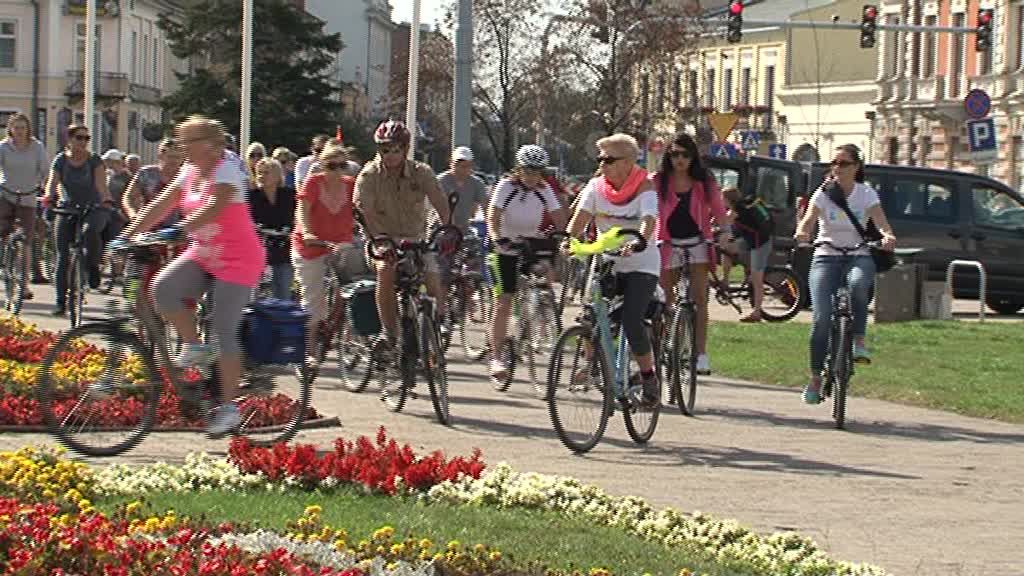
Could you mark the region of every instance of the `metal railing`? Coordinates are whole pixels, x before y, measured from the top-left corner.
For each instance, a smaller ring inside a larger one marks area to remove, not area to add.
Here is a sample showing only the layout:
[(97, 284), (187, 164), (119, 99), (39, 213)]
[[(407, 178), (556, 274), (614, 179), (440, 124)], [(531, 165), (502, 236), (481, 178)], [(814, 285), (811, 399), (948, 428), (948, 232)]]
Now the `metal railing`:
[(981, 262), (973, 260), (954, 260), (949, 263), (946, 273), (945, 292), (948, 298), (949, 306), (949, 313), (945, 316), (949, 319), (952, 318), (952, 310), (954, 269), (958, 267), (964, 267), (973, 268), (977, 270), (979, 274), (979, 313), (978, 318), (979, 322), (983, 322), (985, 317), (987, 275), (984, 266)]

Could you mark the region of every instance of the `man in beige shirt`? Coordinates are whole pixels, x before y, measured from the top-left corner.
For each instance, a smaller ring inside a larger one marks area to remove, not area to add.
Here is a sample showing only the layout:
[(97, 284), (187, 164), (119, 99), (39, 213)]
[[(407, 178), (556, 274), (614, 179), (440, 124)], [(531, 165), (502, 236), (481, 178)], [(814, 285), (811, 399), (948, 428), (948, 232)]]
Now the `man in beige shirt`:
[[(357, 179), (354, 192), (354, 205), (364, 215), (368, 236), (387, 235), (397, 242), (403, 240), (422, 240), (426, 227), (426, 201), (427, 197), (443, 221), (448, 221), (449, 207), (437, 184), (433, 170), (425, 164), (407, 159), (411, 135), (403, 123), (391, 119), (380, 124), (374, 135), (378, 150), (378, 155), (364, 166)], [(397, 331), (396, 263), (391, 260), (376, 261), (376, 301), (381, 321), (389, 340), (393, 341)], [(436, 302), (438, 316), (443, 318), (446, 303), (441, 287), (435, 254), (427, 254), (424, 259), (427, 290)]]

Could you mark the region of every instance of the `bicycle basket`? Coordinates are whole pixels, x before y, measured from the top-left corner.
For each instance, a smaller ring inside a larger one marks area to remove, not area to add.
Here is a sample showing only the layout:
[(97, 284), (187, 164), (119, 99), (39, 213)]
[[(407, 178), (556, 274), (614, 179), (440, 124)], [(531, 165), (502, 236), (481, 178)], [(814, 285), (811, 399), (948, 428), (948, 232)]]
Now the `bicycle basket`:
[(371, 280), (362, 280), (345, 285), (340, 292), (347, 302), (347, 310), (352, 328), (359, 336), (371, 336), (379, 333), (381, 329), (375, 298), (376, 281)]

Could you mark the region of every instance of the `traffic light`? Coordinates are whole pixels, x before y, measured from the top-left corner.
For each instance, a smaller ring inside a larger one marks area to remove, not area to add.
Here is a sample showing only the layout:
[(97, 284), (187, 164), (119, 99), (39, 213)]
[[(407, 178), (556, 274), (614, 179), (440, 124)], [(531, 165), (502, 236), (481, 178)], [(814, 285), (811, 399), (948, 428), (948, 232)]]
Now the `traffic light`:
[(740, 0), (733, 0), (729, 6), (729, 13), (727, 21), (727, 41), (730, 43), (739, 43), (742, 39), (742, 19), (743, 5)]
[(878, 6), (868, 4), (863, 6), (860, 39), (860, 47), (864, 49), (869, 49), (875, 47), (876, 41), (876, 35), (878, 12)]
[(992, 22), (994, 13), (992, 9), (979, 9), (977, 15), (975, 42), (975, 51), (982, 52), (989, 50), (991, 46)]

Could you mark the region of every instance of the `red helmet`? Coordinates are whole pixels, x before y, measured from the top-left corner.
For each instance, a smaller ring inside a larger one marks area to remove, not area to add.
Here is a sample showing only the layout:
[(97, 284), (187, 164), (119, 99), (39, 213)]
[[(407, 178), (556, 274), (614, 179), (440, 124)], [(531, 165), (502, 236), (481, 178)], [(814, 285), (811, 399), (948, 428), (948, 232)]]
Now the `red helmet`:
[(388, 120), (381, 123), (374, 132), (374, 140), (376, 144), (387, 143), (397, 143), (403, 145), (408, 145), (411, 137), (410, 133), (404, 123), (394, 120)]

